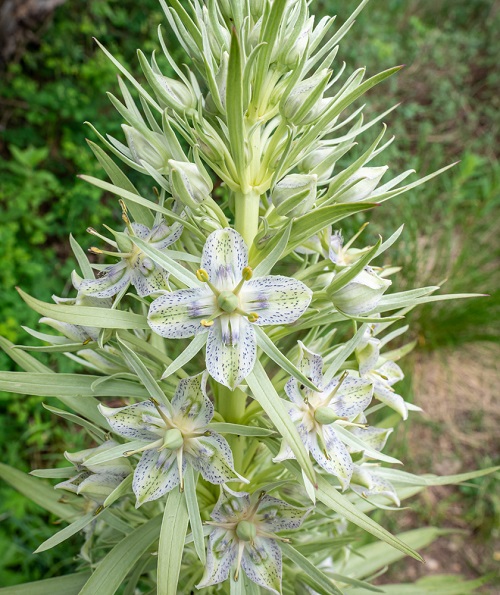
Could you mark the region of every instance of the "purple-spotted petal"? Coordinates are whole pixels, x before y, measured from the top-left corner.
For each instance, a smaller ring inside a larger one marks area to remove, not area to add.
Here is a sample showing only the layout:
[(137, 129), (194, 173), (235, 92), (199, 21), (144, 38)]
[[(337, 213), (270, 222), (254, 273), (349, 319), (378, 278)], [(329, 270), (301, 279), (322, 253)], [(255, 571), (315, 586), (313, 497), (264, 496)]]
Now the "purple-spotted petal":
[(320, 355), (313, 352), (306, 348), (304, 344), (300, 341), (298, 342), (301, 353), (300, 364), (300, 371), (313, 382), (316, 386), (321, 388), (323, 376), (322, 369), (323, 371), (323, 359)]
[[(372, 448), (378, 451), (382, 451), (390, 434), (393, 432), (393, 428), (379, 428), (372, 426), (365, 428), (360, 428), (356, 427), (352, 428), (351, 432)], [(362, 450), (361, 446), (358, 450), (352, 452), (358, 452)]]
[(385, 386), (383, 382), (376, 382), (374, 385), (374, 397), (400, 414), (404, 421), (408, 416), (408, 410), (405, 402), (403, 398), (392, 390), (391, 390), (389, 386)]
[(222, 290), (232, 290), (241, 278), (242, 269), (248, 265), (248, 249), (243, 239), (239, 233), (232, 229), (228, 228), (223, 229), (212, 232), (207, 239), (203, 250), (201, 262), (201, 268), (206, 270), (212, 283)]
[[(366, 409), (372, 400), (373, 392), (373, 383), (363, 380), (349, 374), (343, 381), (340, 387), (330, 403), (329, 407), (338, 417), (349, 418), (354, 417)], [(325, 395), (332, 392), (338, 385), (340, 378), (335, 378), (329, 383), (324, 392)]]
[(194, 289), (184, 289), (163, 295), (154, 300), (151, 305), (148, 316), (148, 324), (154, 332), (166, 338), (186, 338), (206, 330), (200, 323), (201, 319), (208, 319), (216, 310), (215, 297), (207, 286)]
[(146, 268), (142, 263), (136, 267), (134, 267), (131, 273), (131, 282), (136, 289), (139, 296), (144, 297), (156, 292), (167, 289), (168, 273), (163, 269), (154, 264), (148, 258), (143, 260), (148, 260), (152, 269)]
[(80, 293), (98, 298), (108, 298), (114, 296), (126, 286), (130, 281), (130, 271), (125, 260), (104, 269), (101, 276), (96, 279), (83, 279), (79, 289)]
[(164, 222), (152, 228), (148, 242), (151, 246), (159, 250), (165, 249), (179, 239), (183, 231), (183, 226), (177, 222), (171, 227)]
[(206, 363), (209, 374), (218, 382), (232, 389), (239, 385), (244, 378), (252, 371), (256, 357), (256, 342), (254, 330), (251, 325), (245, 317), (234, 314), (230, 316), (224, 315), (215, 320), (214, 325), (210, 327), (206, 349)]
[(299, 406), (303, 404), (304, 398), (299, 389), (298, 383), (296, 379), (292, 377), (288, 381), (285, 386), (285, 391), (291, 402)]
[(211, 431), (209, 435), (189, 440), (189, 448), (186, 449), (186, 457), (188, 461), (196, 470), (200, 472), (203, 478), (213, 484), (221, 484), (235, 479), (236, 476), (233, 467), (233, 459), (231, 450), (226, 440), (220, 434)]
[(98, 407), (101, 413), (105, 416), (108, 423), (112, 429), (118, 434), (126, 438), (149, 441), (157, 440), (160, 436), (151, 431), (152, 426), (150, 418), (161, 420), (154, 405), (149, 401), (143, 402), (120, 408), (110, 408), (100, 404)]
[(238, 548), (233, 532), (215, 526), (209, 535), (207, 557), (205, 570), (201, 582), (196, 586), (198, 589), (223, 582), (228, 578), (232, 565), (236, 560)]
[[(158, 499), (178, 485), (180, 481), (176, 456), (176, 452), (170, 452), (165, 456), (165, 451), (160, 451), (156, 450), (148, 450), (143, 453), (134, 473), (132, 488), (137, 500), (136, 507), (140, 506), (144, 503)], [(183, 472), (187, 463), (183, 460)]]
[(199, 428), (206, 426), (213, 417), (214, 408), (206, 393), (206, 373), (202, 373), (195, 376), (183, 379), (179, 383), (171, 402), (174, 418), (182, 417), (191, 421), (194, 427)]
[(278, 532), (283, 530), (299, 528), (302, 523), (307, 511), (293, 506), (281, 500), (268, 495), (265, 495), (261, 500), (258, 509), (258, 517), (266, 526), (270, 532)]
[(371, 488), (362, 487), (355, 484), (351, 484), (351, 489), (363, 497), (368, 498), (372, 496), (384, 496), (399, 507), (400, 505), (400, 500), (394, 487), (391, 483), (386, 480), (381, 478), (375, 474), (371, 474)]
[(245, 492), (233, 492), (226, 487), (224, 491), (222, 489), (219, 499), (214, 508), (211, 514), (211, 518), (215, 521), (221, 523), (230, 521), (241, 515), (250, 505), (250, 500), (249, 495)]
[(316, 435), (314, 435), (310, 443), (310, 451), (313, 457), (316, 461), (324, 470), (338, 478), (344, 491), (348, 487), (353, 471), (353, 465), (351, 457), (346, 447), (336, 435), (333, 429), (329, 426), (323, 426), (322, 431), (327, 455), (318, 444)]
[[(135, 222), (131, 224), (135, 236), (141, 239), (147, 240), (149, 238), (151, 231), (146, 225)], [(131, 235), (127, 227), (124, 231), (127, 235)]]
[(297, 320), (305, 311), (309, 305), (312, 297), (312, 291), (299, 280), (283, 276), (266, 276), (247, 281), (240, 292), (242, 309), (246, 312), (258, 313), (257, 325), (268, 325), (289, 324)]
[(276, 542), (276, 540), (257, 536), (252, 543), (245, 544), (241, 565), (248, 578), (255, 583), (277, 595), (280, 595), (281, 591), (282, 559), (281, 549)]
[(400, 381), (404, 378), (404, 374), (402, 370), (399, 365), (394, 362), (389, 360), (377, 369), (377, 373), (381, 375), (385, 378), (387, 383), (391, 386), (396, 383)]
[(358, 362), (360, 375), (363, 376), (372, 370), (375, 369), (380, 355), (380, 341), (372, 337), (362, 348), (355, 351)]

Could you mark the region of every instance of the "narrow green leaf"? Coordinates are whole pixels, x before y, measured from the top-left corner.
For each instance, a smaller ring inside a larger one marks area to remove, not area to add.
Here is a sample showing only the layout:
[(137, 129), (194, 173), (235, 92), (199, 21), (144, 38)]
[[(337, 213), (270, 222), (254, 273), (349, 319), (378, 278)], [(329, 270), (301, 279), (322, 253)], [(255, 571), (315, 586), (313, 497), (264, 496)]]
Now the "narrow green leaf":
[(302, 569), (313, 582), (313, 587), (318, 588), (320, 592), (329, 595), (342, 595), (342, 593), (330, 579), (316, 566), (290, 545), (284, 542), (278, 542), (281, 549), (285, 556), (291, 560), (295, 565)]
[(189, 287), (200, 287), (202, 284), (192, 272), (177, 263), (165, 253), (153, 248), (151, 245), (137, 237), (131, 237), (131, 240), (148, 256), (156, 263), (163, 267), (177, 279)]
[(194, 544), (198, 557), (204, 567), (206, 563), (206, 558), (204, 537), (203, 528), (196, 491), (196, 483), (194, 471), (192, 467), (188, 464), (184, 478), (185, 480), (185, 494), (190, 526), (193, 536)]
[(206, 343), (208, 337), (208, 333), (202, 333), (195, 336), (187, 347), (167, 368), (162, 376), (162, 380), (168, 378), (179, 370), (182, 370), (182, 367), (193, 359)]
[(103, 463), (114, 460), (118, 458), (123, 457), (125, 453), (138, 449), (148, 444), (148, 441), (135, 440), (117, 445), (95, 454), (86, 460), (86, 465), (94, 465)]
[(93, 270), (85, 253), (79, 244), (74, 238), (71, 233), (69, 237), (71, 247), (75, 257), (76, 258), (82, 274), (84, 278), (89, 279), (94, 279), (95, 277)]
[(0, 348), (17, 364), (27, 372), (49, 373), (53, 373), (51, 369), (46, 366), (35, 358), (28, 354), (14, 349), (15, 345), (4, 337), (0, 336)]
[[(91, 435), (103, 441), (106, 433), (102, 428), (106, 426), (101, 415), (100, 418), (100, 427), (77, 415), (43, 403), (44, 408), (54, 414), (59, 416), (88, 430)], [(99, 413), (97, 409), (98, 402), (96, 399), (96, 413)]]
[(219, 422), (213, 422), (208, 424), (208, 428), (216, 432), (245, 436), (253, 436), (257, 437), (262, 436), (272, 436), (275, 432), (269, 429), (260, 427), (229, 423)]
[(73, 520), (79, 513), (69, 504), (64, 504), (59, 501), (60, 496), (51, 485), (4, 464), (0, 463), (0, 478), (7, 482), (20, 493), (40, 506), (58, 517), (69, 521)]
[(334, 424), (333, 427), (336, 433), (338, 433), (345, 444), (356, 449), (363, 449), (364, 453), (371, 458), (393, 464), (402, 464), (402, 462), (395, 458), (380, 452), (366, 444), (363, 440), (350, 432), (339, 424)]
[(364, 338), (367, 326), (363, 324), (349, 341), (343, 344), (341, 348), (337, 352), (324, 374), (323, 379), (323, 384), (325, 385), (329, 383), (334, 377), (343, 363), (347, 360)]
[[(231, 83), (227, 86), (226, 97), (227, 124), (231, 151), (237, 170), (241, 174), (246, 171), (245, 147), (244, 145), (246, 136), (244, 122), (243, 91), (242, 68), (242, 62), (241, 51), (238, 36), (234, 27), (231, 34), (231, 40), (228, 69), (228, 80)], [(239, 180), (240, 184), (249, 182), (246, 180)]]
[(36, 554), (50, 549), (58, 545), (67, 539), (71, 537), (83, 529), (95, 519), (97, 519), (103, 511), (102, 511), (96, 515), (93, 513), (88, 513), (73, 522), (42, 543), (34, 552)]
[(426, 475), (420, 476), (394, 469), (384, 468), (379, 469), (381, 475), (396, 483), (408, 484), (418, 486), (426, 486), (449, 485), (457, 484), (498, 472), (500, 470), (500, 466), (497, 466), (455, 475), (444, 476)]
[(106, 508), (108, 507), (121, 497), (126, 494), (130, 494), (132, 486), (133, 478), (133, 474), (131, 473), (110, 493), (102, 505)]
[(258, 346), (276, 363), (284, 370), (296, 378), (302, 383), (316, 392), (321, 392), (320, 388), (314, 385), (314, 383), (306, 376), (291, 362), (280, 351), (269, 338), (263, 329), (255, 325), (254, 328), (256, 335)]
[(283, 228), (280, 238), (277, 244), (271, 247), (269, 242), (263, 249), (261, 256), (265, 255), (264, 257), (256, 267), (254, 271), (254, 276), (257, 277), (268, 275), (274, 266), (280, 259), (289, 241), (292, 225), (292, 221)]
[(29, 307), (40, 314), (60, 321), (82, 326), (113, 329), (145, 329), (149, 328), (146, 317), (135, 313), (96, 307), (78, 306), (69, 306), (61, 304), (51, 304), (43, 302), (31, 296), (18, 287), (18, 292)]
[(279, 396), (261, 364), (257, 361), (252, 372), (247, 378), (247, 383), (253, 394), (281, 435), (286, 441), (294, 453), (301, 468), (302, 468), (313, 485), (316, 485), (316, 476), (310, 459), (296, 428), (288, 414), (285, 402)]
[(0, 588), (0, 595), (78, 595), (81, 588), (89, 578), (91, 572), (78, 572), (80, 573), (70, 574), (64, 576), (16, 585), (8, 587)]
[(161, 404), (165, 405), (165, 406), (172, 415), (171, 403), (155, 379), (142, 361), (133, 350), (129, 347), (118, 337), (117, 339), (121, 349), (127, 362), (137, 375), (146, 389), (150, 396)]
[(68, 396), (81, 397), (128, 397), (147, 398), (148, 394), (146, 390), (138, 384), (121, 380), (114, 379), (97, 385), (94, 391), (90, 388), (94, 381), (101, 377), (97, 376), (78, 374), (60, 374), (13, 372), (0, 372), (0, 390), (15, 393), (59, 398)]
[(160, 517), (154, 517), (132, 531), (109, 552), (99, 564), (78, 595), (114, 595), (133, 566), (145, 552), (149, 551), (158, 539), (160, 531)]
[(184, 542), (187, 530), (189, 517), (184, 495), (181, 491), (175, 488), (169, 492), (166, 504), (161, 525), (161, 529), (158, 552), (158, 563), (157, 576), (158, 590), (157, 595), (177, 595), (178, 591), (178, 583), (184, 546)]
[(50, 469), (48, 468), (38, 469), (32, 470), (29, 475), (40, 478), (49, 479), (60, 479), (69, 478), (75, 475), (75, 469), (74, 465), (69, 467), (54, 468)]

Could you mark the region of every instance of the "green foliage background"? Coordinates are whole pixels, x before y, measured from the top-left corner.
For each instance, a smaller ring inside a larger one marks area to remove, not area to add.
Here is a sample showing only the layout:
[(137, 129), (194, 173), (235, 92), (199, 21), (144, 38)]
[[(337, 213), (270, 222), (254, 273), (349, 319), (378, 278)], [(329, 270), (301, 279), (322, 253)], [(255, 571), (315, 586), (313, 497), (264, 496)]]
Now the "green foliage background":
[[(499, 289), (494, 274), (500, 244), (492, 223), (499, 217), (500, 164), (495, 149), (500, 129), (499, 73), (498, 69), (500, 12), (491, 0), (384, 0), (371, 2), (342, 44), (339, 56), (350, 71), (365, 64), (370, 74), (402, 62), (407, 65), (400, 75), (371, 94), (370, 109), (380, 113), (394, 101), (403, 103), (387, 120), (396, 141), (383, 155), (394, 173), (413, 167), (421, 176), (459, 159), (458, 166), (431, 184), (389, 204), (373, 215), (369, 235), (386, 235), (405, 221), (403, 240), (390, 252), (392, 263), (405, 267), (397, 282), (402, 287), (435, 283), (450, 277), (446, 292), (475, 291), (489, 294), (491, 298), (419, 309), (412, 320), (422, 348), (433, 349), (498, 338)], [(9, 65), (0, 82), (0, 243), (3, 264), (0, 268), (0, 334), (15, 342), (30, 342), (19, 325), (35, 326), (37, 318), (17, 297), (15, 285), (48, 302), (52, 293), (64, 295), (73, 265), (67, 241), (70, 231), (86, 248), (92, 244), (84, 229), (119, 216), (114, 199), (75, 178), (78, 173), (103, 176), (84, 139), (94, 137), (83, 121), (91, 121), (97, 128), (120, 138), (120, 121), (104, 92), (117, 90), (116, 72), (91, 39), (95, 35), (120, 61), (138, 74), (135, 51), (139, 46), (147, 53), (157, 48), (156, 25), (164, 20), (157, 0), (71, 0), (60, 6), (19, 58)], [(36, 546), (53, 532), (50, 520), (34, 505), (0, 485), (0, 552), (0, 585), (59, 575), (71, 567), (67, 559), (68, 547), (30, 558)], [(0, 446), (2, 461), (22, 469), (55, 464), (59, 452), (84, 448), (83, 439), (61, 424), (54, 428), (53, 419), (40, 405), (40, 399), (9, 400), (0, 395)], [(316, 13), (337, 13), (340, 23), (349, 15), (357, 2), (316, 1)], [(488, 515), (498, 514), (498, 503), (490, 499)], [(0, 355), (3, 370), (10, 366), (9, 360)], [(76, 553), (78, 540), (73, 538), (68, 545)], [(474, 493), (463, 495), (473, 501)]]

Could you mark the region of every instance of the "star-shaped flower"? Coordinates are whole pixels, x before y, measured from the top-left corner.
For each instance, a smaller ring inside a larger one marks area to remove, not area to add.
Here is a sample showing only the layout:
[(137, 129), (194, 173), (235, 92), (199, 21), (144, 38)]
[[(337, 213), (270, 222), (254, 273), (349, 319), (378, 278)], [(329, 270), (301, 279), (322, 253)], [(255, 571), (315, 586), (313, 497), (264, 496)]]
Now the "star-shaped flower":
[(75, 466), (77, 472), (76, 476), (69, 479), (56, 485), (55, 488), (62, 489), (87, 497), (98, 504), (102, 504), (115, 488), (128, 476), (131, 471), (131, 467), (129, 461), (124, 458), (119, 458), (112, 461), (87, 465), (86, 461), (95, 455), (117, 446), (116, 442), (109, 440), (97, 447), (73, 453), (65, 452), (64, 457)]
[(250, 496), (245, 492), (223, 491), (211, 515), (213, 522), (208, 522), (213, 527), (209, 537), (207, 560), (204, 576), (197, 588), (205, 587), (223, 582), (227, 579), (232, 568), (234, 568), (234, 578), (238, 581), (240, 566), (251, 581), (277, 595), (281, 594), (282, 557), (281, 550), (277, 542), (280, 538), (275, 534), (283, 530), (299, 528), (308, 511), (294, 507), (283, 501), (263, 493)]
[(372, 383), (374, 392), (374, 397), (400, 414), (405, 421), (408, 416), (408, 409), (421, 410), (418, 407), (412, 406), (404, 401), (403, 397), (396, 393), (392, 387), (396, 383), (400, 381), (404, 378), (404, 374), (401, 369), (394, 361), (381, 357), (380, 351), (381, 341), (373, 336), (373, 328), (368, 328), (364, 340), (358, 347), (355, 352), (359, 367), (359, 372), (362, 378)]
[(232, 453), (226, 440), (220, 435), (207, 427), (215, 411), (205, 391), (207, 375), (203, 373), (196, 376), (182, 379), (179, 383), (171, 403), (171, 412), (164, 405), (151, 401), (147, 401), (120, 408), (109, 408), (99, 404), (99, 409), (115, 432), (126, 438), (145, 441), (145, 445), (138, 449), (127, 454), (143, 453), (134, 473), (133, 490), (137, 500), (137, 507), (146, 502), (158, 499), (178, 485), (183, 486), (183, 474), (187, 464), (199, 471), (204, 479), (216, 485), (239, 478), (246, 481), (234, 471)]
[(248, 250), (242, 237), (233, 229), (226, 228), (212, 232), (208, 238), (203, 250), (201, 266), (197, 273), (198, 278), (205, 285), (176, 291), (160, 296), (151, 305), (148, 317), (149, 324), (153, 331), (166, 338), (187, 338), (203, 332), (208, 332), (206, 355), (207, 370), (216, 381), (233, 389), (252, 371), (256, 356), (256, 338), (253, 325), (280, 325), (292, 323), (302, 315), (311, 301), (312, 291), (300, 281), (283, 276), (266, 276), (252, 279), (252, 271), (248, 266)]
[[(303, 344), (299, 342), (302, 353), (300, 365), (301, 370), (317, 386), (321, 388), (321, 392), (315, 392), (299, 383), (293, 376), (285, 386), (285, 391), (291, 402), (288, 412), (297, 429), (306, 448), (317, 462), (324, 470), (338, 478), (344, 490), (348, 487), (353, 471), (353, 463), (348, 450), (335, 430), (336, 424), (347, 425), (371, 403), (373, 388), (370, 382), (360, 379), (352, 372), (346, 372), (334, 378), (323, 387), (323, 357), (308, 350)], [(273, 460), (277, 462), (294, 457), (293, 452), (284, 440), (280, 452)]]
[(134, 236), (145, 241), (152, 247), (158, 250), (163, 250), (178, 240), (183, 230), (183, 226), (179, 224), (170, 227), (163, 221), (155, 225), (151, 229), (142, 224), (129, 222), (125, 210), (123, 216), (127, 226), (123, 234), (115, 234), (118, 241), (118, 247), (124, 249), (126, 252), (109, 252), (93, 248), (93, 252), (114, 256), (120, 259), (118, 263), (107, 267), (97, 279), (85, 279), (81, 281), (80, 291), (84, 294), (98, 298), (108, 298), (114, 296), (130, 284), (134, 286), (138, 293), (142, 297), (167, 288), (168, 273), (150, 258), (127, 237)]

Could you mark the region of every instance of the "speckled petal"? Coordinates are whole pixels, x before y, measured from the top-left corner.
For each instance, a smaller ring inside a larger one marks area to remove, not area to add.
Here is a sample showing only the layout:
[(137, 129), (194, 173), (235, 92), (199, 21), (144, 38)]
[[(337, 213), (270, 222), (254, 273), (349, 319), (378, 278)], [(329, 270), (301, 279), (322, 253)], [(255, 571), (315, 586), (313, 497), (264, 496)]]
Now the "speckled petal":
[(233, 532), (220, 528), (214, 527), (209, 538), (206, 565), (204, 574), (200, 583), (196, 586), (198, 589), (223, 582), (228, 578), (232, 565), (236, 560), (238, 547)]
[[(131, 225), (134, 232), (135, 236), (141, 239), (147, 240), (152, 232), (146, 225), (134, 222)], [(125, 234), (130, 235), (128, 228), (124, 229)]]
[(96, 279), (85, 279), (81, 282), (79, 291), (83, 294), (99, 298), (108, 298), (114, 296), (126, 286), (130, 281), (130, 271), (125, 260), (120, 262), (107, 268), (103, 271), (101, 276)]
[(300, 371), (313, 382), (316, 386), (321, 388), (323, 376), (322, 369), (323, 371), (323, 359), (320, 355), (313, 352), (306, 348), (304, 344), (300, 341), (298, 342), (301, 354), (300, 363)]
[(153, 247), (159, 250), (165, 249), (179, 239), (182, 234), (183, 230), (182, 224), (176, 223), (170, 227), (164, 221), (152, 228), (148, 243)]
[(196, 470), (200, 472), (203, 478), (213, 484), (221, 484), (235, 479), (236, 476), (233, 468), (234, 464), (231, 450), (226, 440), (220, 434), (211, 431), (209, 435), (190, 440), (189, 451), (186, 449), (186, 456), (188, 461)]
[[(393, 432), (393, 428), (379, 428), (372, 426), (365, 428), (352, 428), (351, 432), (372, 448), (378, 451), (382, 451), (390, 434)], [(363, 449), (355, 450), (351, 449), (354, 452), (359, 452)]]
[(338, 478), (344, 491), (348, 487), (353, 471), (353, 465), (351, 457), (345, 446), (336, 435), (333, 429), (329, 426), (323, 426), (322, 430), (328, 458), (318, 444), (315, 434), (310, 444), (310, 451), (313, 457), (324, 470)]
[(139, 296), (144, 297), (159, 291), (167, 289), (168, 274), (164, 269), (153, 264), (153, 269), (151, 270), (143, 271), (138, 268), (134, 268), (131, 273), (131, 283), (136, 289)]
[(245, 283), (240, 293), (242, 308), (245, 312), (254, 312), (258, 314), (257, 325), (268, 325), (289, 324), (297, 320), (305, 311), (311, 302), (312, 296), (311, 290), (299, 280), (283, 276), (266, 276), (250, 280)]
[(362, 348), (355, 351), (359, 366), (360, 375), (363, 376), (375, 368), (380, 356), (380, 341), (372, 337)]
[(374, 387), (374, 397), (400, 414), (404, 421), (408, 416), (408, 410), (405, 402), (403, 398), (392, 390), (391, 390), (389, 386), (385, 386), (383, 382), (375, 382)]
[(385, 378), (387, 383), (391, 386), (396, 383), (404, 379), (404, 374), (402, 370), (399, 365), (392, 361), (387, 361), (383, 364), (377, 369), (377, 373), (381, 375)]
[(251, 581), (277, 595), (281, 594), (282, 557), (281, 550), (275, 540), (258, 536), (254, 539), (253, 544), (245, 544), (245, 547), (241, 564), (244, 571)]
[(211, 517), (213, 520), (221, 523), (233, 520), (249, 507), (250, 503), (250, 496), (245, 492), (233, 492), (226, 488), (221, 491), (220, 497), (211, 513)]
[(299, 389), (299, 385), (297, 380), (293, 377), (288, 380), (285, 386), (285, 391), (287, 395), (291, 402), (299, 406), (303, 404), (304, 398)]
[[(232, 389), (239, 385), (244, 378), (252, 371), (256, 357), (256, 342), (254, 330), (246, 318), (238, 315), (219, 317), (210, 329), (206, 349), (206, 363), (209, 374), (218, 382)], [(230, 318), (229, 329), (231, 331), (228, 335), (225, 325), (221, 323), (221, 318)], [(236, 336), (238, 341), (235, 343)]]
[(148, 314), (148, 324), (154, 332), (166, 338), (184, 338), (192, 336), (199, 332), (205, 332), (205, 328), (201, 326), (200, 321), (210, 317), (216, 310), (215, 297), (207, 287), (192, 289), (184, 289), (163, 295), (153, 301)]
[(384, 496), (397, 506), (400, 507), (400, 500), (394, 487), (391, 483), (386, 480), (381, 478), (375, 474), (371, 474), (372, 487), (369, 489), (365, 487), (351, 484), (351, 489), (363, 497), (368, 498), (375, 496)]
[(248, 265), (248, 249), (243, 239), (239, 233), (232, 229), (228, 228), (212, 232), (207, 239), (203, 250), (201, 262), (201, 268), (207, 271), (210, 279), (219, 289), (232, 290), (241, 278), (242, 269)]
[[(352, 375), (348, 375), (344, 380), (328, 407), (339, 417), (350, 418), (354, 417), (366, 409), (369, 405), (372, 399), (373, 393), (373, 386), (371, 382), (357, 378)], [(325, 395), (332, 392), (338, 386), (339, 378), (335, 378), (329, 383), (324, 392)]]
[[(161, 456), (164, 451), (152, 450), (148, 450), (143, 453), (139, 462), (135, 470), (132, 487), (137, 499), (136, 506), (137, 508), (146, 502), (156, 500), (180, 484), (178, 468), (176, 461), (176, 452), (171, 452), (168, 457)], [(183, 471), (186, 467), (186, 462), (183, 460)]]
[(261, 501), (258, 508), (258, 517), (264, 521), (270, 532), (278, 532), (283, 530), (299, 528), (302, 523), (307, 511), (303, 509), (295, 507), (281, 500), (265, 494)]
[(118, 434), (124, 437), (132, 439), (150, 441), (156, 440), (160, 437), (149, 429), (151, 425), (149, 418), (156, 418), (160, 421), (160, 417), (154, 405), (149, 401), (147, 401), (120, 408), (109, 408), (99, 403), (98, 409), (105, 416), (108, 423), (113, 430)]
[(171, 402), (174, 418), (179, 416), (190, 420), (195, 428), (201, 428), (207, 425), (213, 417), (214, 408), (206, 393), (206, 387), (207, 373), (202, 373), (195, 376), (180, 380)]

